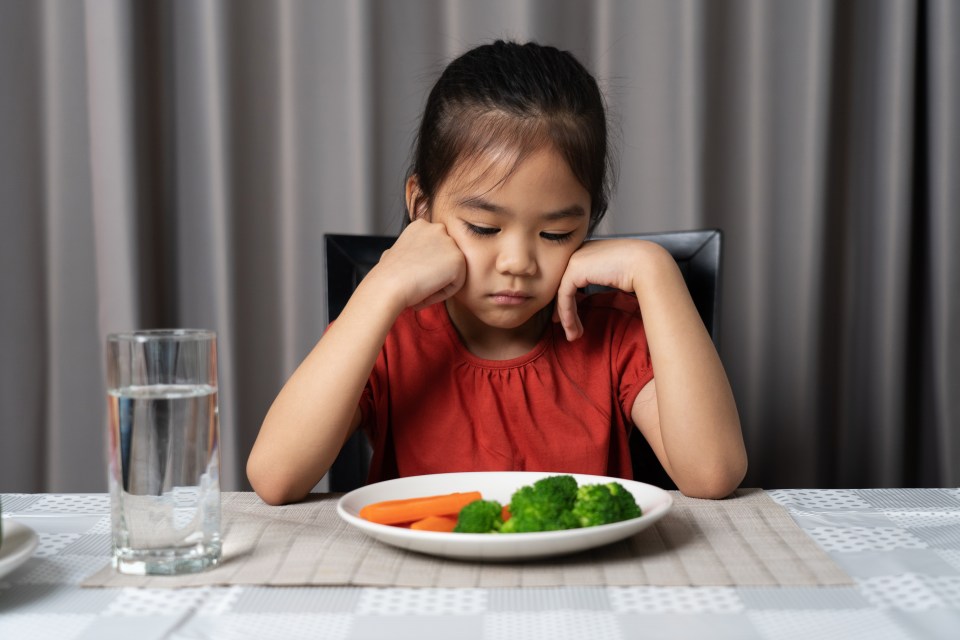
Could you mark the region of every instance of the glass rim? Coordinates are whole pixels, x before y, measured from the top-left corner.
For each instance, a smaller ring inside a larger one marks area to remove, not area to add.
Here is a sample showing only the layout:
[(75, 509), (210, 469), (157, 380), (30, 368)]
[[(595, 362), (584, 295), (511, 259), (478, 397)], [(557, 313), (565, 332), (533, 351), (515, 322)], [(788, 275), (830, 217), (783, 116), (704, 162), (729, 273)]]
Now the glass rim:
[(216, 331), (205, 329), (177, 328), (179, 329), (151, 329), (114, 332), (107, 335), (107, 342), (146, 342), (158, 340), (172, 340), (179, 341), (216, 339)]

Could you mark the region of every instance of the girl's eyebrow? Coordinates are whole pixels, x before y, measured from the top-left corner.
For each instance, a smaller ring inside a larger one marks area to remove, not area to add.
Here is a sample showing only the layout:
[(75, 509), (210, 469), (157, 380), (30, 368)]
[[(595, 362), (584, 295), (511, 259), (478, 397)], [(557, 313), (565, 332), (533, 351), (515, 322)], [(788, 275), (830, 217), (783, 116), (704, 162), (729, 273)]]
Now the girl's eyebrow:
[[(513, 217), (513, 213), (501, 206), (486, 200), (479, 196), (468, 197), (458, 202), (458, 206), (479, 209), (497, 215)], [(551, 221), (574, 217), (585, 217), (586, 213), (580, 205), (572, 205), (556, 211), (544, 213), (541, 217), (546, 220)]]

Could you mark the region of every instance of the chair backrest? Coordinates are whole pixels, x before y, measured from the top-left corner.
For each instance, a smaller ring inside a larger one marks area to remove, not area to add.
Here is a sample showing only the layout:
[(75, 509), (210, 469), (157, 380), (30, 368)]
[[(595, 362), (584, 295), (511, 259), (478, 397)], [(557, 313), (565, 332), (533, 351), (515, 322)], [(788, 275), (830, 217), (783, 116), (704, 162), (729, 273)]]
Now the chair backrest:
[[(715, 344), (719, 346), (720, 279), (722, 234), (719, 229), (610, 236), (602, 236), (594, 239), (629, 238), (648, 240), (659, 244), (668, 250), (677, 262), (698, 311)], [(328, 321), (336, 319), (359, 283), (397, 238), (390, 236), (334, 235), (328, 233), (325, 238)], [(371, 451), (366, 439), (361, 433), (356, 433), (346, 443), (329, 473), (330, 491), (348, 491), (363, 485), (366, 481)], [(660, 465), (645, 439), (636, 434), (630, 438), (635, 479), (667, 488), (675, 486)], [(600, 288), (588, 287), (587, 294)]]

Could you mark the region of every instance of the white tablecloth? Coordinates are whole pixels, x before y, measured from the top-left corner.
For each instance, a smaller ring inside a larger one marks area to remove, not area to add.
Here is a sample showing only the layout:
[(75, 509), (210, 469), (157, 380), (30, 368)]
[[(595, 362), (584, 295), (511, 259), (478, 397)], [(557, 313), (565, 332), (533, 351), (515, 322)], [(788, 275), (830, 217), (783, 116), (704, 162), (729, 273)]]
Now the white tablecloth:
[(451, 640), (523, 638), (529, 640), (659, 638), (951, 638), (960, 638), (960, 489), (918, 490), (778, 490), (769, 493), (853, 577), (855, 587), (784, 588), (736, 587), (611, 587), (496, 589), (302, 588), (243, 587), (182, 589), (80, 589), (80, 581), (103, 566), (109, 556), (109, 516), (107, 495), (4, 494), (3, 517), (27, 525), (39, 534), (39, 545), (32, 559), (0, 581), (0, 639), (5, 640), (203, 638), (291, 638)]

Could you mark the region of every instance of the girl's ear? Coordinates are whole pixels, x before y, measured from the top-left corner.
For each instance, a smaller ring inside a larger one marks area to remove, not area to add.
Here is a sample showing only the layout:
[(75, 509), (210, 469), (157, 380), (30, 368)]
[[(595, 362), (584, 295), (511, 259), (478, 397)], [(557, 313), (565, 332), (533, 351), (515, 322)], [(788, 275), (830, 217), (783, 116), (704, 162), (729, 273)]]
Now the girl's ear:
[(427, 218), (427, 203), (426, 198), (420, 187), (418, 176), (414, 174), (407, 179), (405, 189), (405, 199), (408, 215), (411, 222), (421, 218)]

